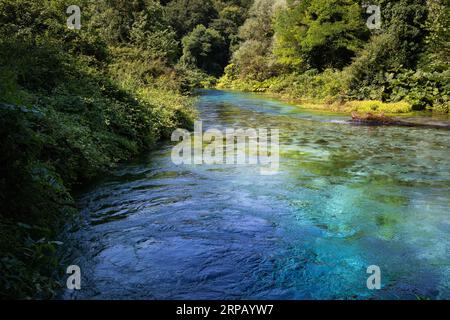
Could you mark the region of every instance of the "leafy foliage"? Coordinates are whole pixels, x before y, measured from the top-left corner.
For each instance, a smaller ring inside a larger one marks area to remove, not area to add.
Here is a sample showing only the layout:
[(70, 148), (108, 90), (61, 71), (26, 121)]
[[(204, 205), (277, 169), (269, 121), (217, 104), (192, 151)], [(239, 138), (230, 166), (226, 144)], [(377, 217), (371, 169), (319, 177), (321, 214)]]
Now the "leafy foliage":
[(353, 0), (307, 0), (303, 1), (287, 0), (286, 5), (273, 6), (274, 1), (256, 0), (249, 12), (249, 17), (241, 29), (241, 43), (219, 83), (221, 87), (241, 88), (247, 90), (279, 93), (294, 99), (328, 102), (342, 102), (350, 100), (374, 100), (389, 102), (405, 101), (416, 110), (428, 109), (447, 113), (449, 90), (449, 24), (450, 4), (448, 0), (402, 0), (398, 1), (380, 0), (373, 1), (369, 4), (380, 6), (382, 29), (369, 31), (365, 20), (368, 16), (364, 11), (365, 2)]
[(221, 65), (225, 65), (227, 60), (225, 53), (225, 40), (216, 30), (208, 28), (202, 25), (198, 25), (189, 35), (183, 38), (183, 55), (181, 58), (181, 62), (185, 65), (200, 69), (208, 73), (213, 74), (218, 76), (222, 73), (222, 69)]
[(350, 0), (308, 0), (299, 2), (293, 0), (289, 0), (287, 9), (280, 12), (277, 17), (275, 25), (276, 37), (275, 51), (281, 62), (296, 70), (312, 68), (319, 70), (327, 68), (341, 68), (350, 63), (351, 59), (361, 46), (368, 33), (364, 27), (364, 22), (359, 2)]
[[(272, 53), (272, 48), (274, 31), (272, 20), (277, 7), (277, 2), (270, 0), (255, 0), (249, 11), (249, 17), (244, 24), (239, 30), (239, 36), (241, 43), (239, 47), (234, 53), (232, 58), (233, 70), (236, 72), (231, 76), (249, 80), (254, 80), (261, 81), (277, 74), (276, 69), (278, 69), (275, 59)], [(228, 76), (232, 70), (228, 69)]]
[(197, 86), (215, 86), (217, 77), (224, 73), (217, 85), (242, 90), (275, 93), (291, 99), (324, 103), (330, 108), (338, 104), (348, 110), (391, 112), (430, 109), (436, 112), (448, 112), (450, 91), (449, 0), (374, 0), (370, 3), (381, 6), (383, 29), (370, 31), (365, 24), (364, 0), (107, 0), (78, 0), (82, 13), (82, 30), (69, 30), (66, 25), (66, 9), (72, 2), (68, 0), (0, 0), (0, 130), (2, 141), (0, 148), (0, 199), (2, 206), (0, 214), (0, 297), (51, 297), (58, 283), (53, 280), (60, 270), (56, 253), (58, 249), (57, 232), (64, 218), (76, 212), (72, 195), (77, 188), (118, 163), (154, 146), (158, 140), (168, 137), (174, 128), (191, 126), (195, 113), (192, 107), (193, 99), (185, 94)]
[(171, 23), (174, 27), (179, 37), (185, 36), (193, 30), (199, 25), (208, 26), (211, 21), (219, 16), (215, 8), (212, 0), (172, 0), (167, 6)]
[[(2, 208), (0, 215), (0, 245), (2, 276), (0, 282), (0, 297), (34, 298), (50, 298), (58, 284), (56, 280), (63, 269), (58, 265), (58, 231), (68, 217), (72, 217), (76, 211), (72, 197), (74, 190), (111, 168), (116, 164), (154, 146), (157, 141), (168, 136), (177, 127), (191, 127), (195, 113), (192, 109), (192, 99), (180, 94), (182, 81), (171, 64), (175, 62), (178, 44), (173, 31), (163, 16), (163, 8), (154, 1), (101, 1), (94, 3), (84, 0), (83, 28), (79, 31), (66, 28), (66, 9), (69, 1), (23, 0), (0, 0), (0, 130), (2, 141), (0, 148), (0, 197)], [(122, 14), (113, 24), (115, 33), (96, 21), (95, 17), (107, 18), (111, 8)]]

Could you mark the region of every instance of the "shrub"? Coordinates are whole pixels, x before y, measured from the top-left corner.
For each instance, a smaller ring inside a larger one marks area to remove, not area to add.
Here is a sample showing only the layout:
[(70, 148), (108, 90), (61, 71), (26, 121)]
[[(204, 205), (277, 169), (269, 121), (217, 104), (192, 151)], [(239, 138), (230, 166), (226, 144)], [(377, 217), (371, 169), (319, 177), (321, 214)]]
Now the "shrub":
[(414, 110), (432, 109), (436, 106), (441, 106), (447, 104), (450, 100), (450, 82), (449, 78), (450, 74), (448, 71), (443, 73), (435, 72), (425, 72), (420, 70), (416, 71), (412, 70), (402, 70), (402, 72), (395, 76), (392, 76), (388, 84), (389, 94), (389, 99), (393, 101), (404, 100), (409, 102)]

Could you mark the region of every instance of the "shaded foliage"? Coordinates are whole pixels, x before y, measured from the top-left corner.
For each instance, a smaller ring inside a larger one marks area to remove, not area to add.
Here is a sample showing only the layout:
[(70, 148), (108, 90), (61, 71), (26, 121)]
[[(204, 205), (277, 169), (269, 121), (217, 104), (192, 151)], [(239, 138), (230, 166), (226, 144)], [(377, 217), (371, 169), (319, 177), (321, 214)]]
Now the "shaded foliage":
[[(173, 35), (167, 45), (162, 41), (150, 41), (158, 38), (163, 39), (162, 34), (174, 34), (167, 22), (160, 16), (149, 21), (149, 15), (164, 9), (155, 1), (102, 1), (96, 2), (84, 1), (83, 28), (79, 31), (66, 28), (66, 11), (69, 1), (23, 0), (0, 0), (0, 131), (2, 142), (0, 146), (0, 197), (2, 209), (0, 213), (0, 262), (2, 273), (0, 281), (0, 296), (4, 298), (50, 298), (56, 293), (58, 275), (64, 271), (56, 254), (59, 244), (55, 239), (66, 218), (71, 218), (76, 211), (71, 194), (79, 187), (111, 168), (116, 164), (154, 146), (158, 140), (168, 137), (175, 128), (191, 126), (194, 114), (191, 99), (180, 94), (181, 81), (171, 63), (175, 62), (177, 44)], [(122, 15), (118, 21), (117, 33), (113, 34), (89, 16), (103, 17), (108, 11), (101, 11), (110, 3), (118, 12), (134, 10), (131, 15)]]
[(225, 50), (226, 46), (224, 38), (216, 30), (208, 28), (202, 25), (198, 25), (189, 35), (183, 38), (183, 55), (181, 58), (181, 62), (185, 65), (200, 69), (208, 73), (218, 76), (222, 73), (222, 66), (226, 65), (227, 59)]

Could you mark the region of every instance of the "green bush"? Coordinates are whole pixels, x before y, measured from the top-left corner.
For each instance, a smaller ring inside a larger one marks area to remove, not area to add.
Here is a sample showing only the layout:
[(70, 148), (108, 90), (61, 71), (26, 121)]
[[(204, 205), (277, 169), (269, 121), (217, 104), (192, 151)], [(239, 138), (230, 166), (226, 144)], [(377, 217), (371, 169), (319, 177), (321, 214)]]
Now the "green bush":
[(441, 113), (445, 108), (441, 106), (444, 106), (450, 102), (450, 72), (438, 73), (440, 72), (429, 72), (409, 70), (404, 70), (389, 81), (388, 89), (390, 90), (389, 99), (393, 101), (406, 100), (411, 104), (414, 110), (433, 109), (438, 105)]

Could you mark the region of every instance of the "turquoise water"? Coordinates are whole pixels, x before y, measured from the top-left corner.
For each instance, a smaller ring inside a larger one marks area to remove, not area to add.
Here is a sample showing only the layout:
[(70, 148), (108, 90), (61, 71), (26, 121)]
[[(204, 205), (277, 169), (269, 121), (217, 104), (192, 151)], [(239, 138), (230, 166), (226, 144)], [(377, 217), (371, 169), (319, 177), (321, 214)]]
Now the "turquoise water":
[[(280, 167), (278, 175), (262, 176), (258, 166), (212, 166), (174, 165), (170, 157), (172, 145), (167, 144), (140, 161), (122, 166), (80, 197), (79, 205), (83, 213), (83, 221), (71, 235), (74, 245), (69, 251), (71, 263), (80, 265), (82, 272), (82, 290), (63, 293), (66, 299), (361, 299), (450, 299), (450, 135), (448, 130), (419, 128), (350, 126), (344, 122), (349, 116), (305, 111), (287, 104), (253, 95), (220, 91), (203, 91), (199, 99), (198, 107), (204, 128), (278, 128), (280, 132)], [(381, 290), (368, 290), (366, 268), (377, 264), (381, 269)]]

